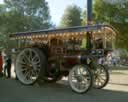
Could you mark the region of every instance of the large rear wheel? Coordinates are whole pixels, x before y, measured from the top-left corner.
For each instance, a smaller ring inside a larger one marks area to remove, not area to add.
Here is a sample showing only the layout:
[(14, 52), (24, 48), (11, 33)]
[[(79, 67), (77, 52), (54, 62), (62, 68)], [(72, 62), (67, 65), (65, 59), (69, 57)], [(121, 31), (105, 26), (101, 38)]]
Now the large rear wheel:
[(35, 48), (27, 48), (23, 50), (22, 50), (17, 57), (16, 62), (16, 73), (18, 80), (22, 83), (26, 85), (30, 85), (35, 83), (39, 77), (40, 77), (45, 73), (41, 73), (42, 71), (40, 70), (44, 70), (46, 65), (46, 59), (44, 55), (39, 49)]
[(86, 92), (91, 88), (93, 80), (92, 82), (92, 75), (90, 70), (87, 66), (83, 65), (77, 65), (73, 67), (69, 73), (69, 83), (73, 91), (77, 92), (78, 93), (85, 93)]

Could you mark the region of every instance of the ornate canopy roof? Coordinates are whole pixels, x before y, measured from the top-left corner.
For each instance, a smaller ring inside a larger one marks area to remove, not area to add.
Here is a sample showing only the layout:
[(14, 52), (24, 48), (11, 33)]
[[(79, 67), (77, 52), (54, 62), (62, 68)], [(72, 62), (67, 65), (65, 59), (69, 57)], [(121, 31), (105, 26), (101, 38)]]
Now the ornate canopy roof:
[(17, 39), (20, 40), (41, 40), (45, 39), (43, 40), (48, 40), (48, 39), (56, 37), (64, 39), (71, 38), (80, 38), (84, 36), (82, 35), (85, 35), (87, 31), (89, 32), (93, 32), (94, 34), (97, 33), (103, 33), (104, 31), (114, 33), (112, 34), (116, 34), (116, 32), (115, 32), (113, 27), (109, 25), (90, 25), (86, 26), (79, 26), (67, 28), (57, 29), (50, 29), (35, 31), (24, 32), (20, 32), (13, 34), (10, 35), (10, 38), (13, 40)]

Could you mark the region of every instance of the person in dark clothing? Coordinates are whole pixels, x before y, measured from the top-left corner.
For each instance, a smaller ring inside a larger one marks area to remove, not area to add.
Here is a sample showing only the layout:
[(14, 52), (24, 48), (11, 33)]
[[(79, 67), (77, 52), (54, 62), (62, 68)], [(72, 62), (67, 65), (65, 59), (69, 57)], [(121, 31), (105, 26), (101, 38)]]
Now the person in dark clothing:
[(7, 73), (7, 77), (10, 78), (11, 76), (11, 58), (8, 56), (5, 60), (4, 73), (6, 77), (6, 73)]
[(0, 53), (0, 77), (3, 76), (2, 69), (3, 71), (3, 62), (1, 52)]

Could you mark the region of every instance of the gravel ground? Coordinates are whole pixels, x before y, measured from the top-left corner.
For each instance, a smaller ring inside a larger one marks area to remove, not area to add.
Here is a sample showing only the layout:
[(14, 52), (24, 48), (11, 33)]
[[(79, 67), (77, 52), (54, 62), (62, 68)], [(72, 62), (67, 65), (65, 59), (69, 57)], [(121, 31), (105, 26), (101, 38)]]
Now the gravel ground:
[(125, 75), (117, 73), (115, 73), (111, 75), (111, 76), (109, 84), (103, 89), (99, 90), (95, 89), (91, 89), (88, 93), (84, 94), (78, 94), (74, 93), (66, 83), (68, 82), (63, 81), (59, 82), (61, 83), (47, 84), (43, 84), (39, 86), (40, 85), (36, 84), (33, 86), (26, 86), (22, 85), (19, 81), (12, 79), (0, 78), (0, 102), (128, 102), (128, 84), (127, 86), (128, 80), (128, 75), (125, 74)]
[[(60, 83), (48, 84), (44, 84), (40, 85), (36, 84), (32, 86), (27, 86), (23, 85), (17, 80), (12, 79), (0, 78), (0, 102), (128, 102), (128, 68), (122, 68), (124, 69), (116, 68), (115, 69), (111, 69), (110, 72), (111, 73), (110, 78), (109, 84), (103, 89), (99, 90), (95, 89), (91, 89), (88, 93), (82, 94), (77, 94), (72, 91), (69, 86), (67, 82), (63, 81), (58, 82)], [(12, 69), (12, 73), (13, 73), (12, 77), (15, 77), (14, 70), (14, 66)]]

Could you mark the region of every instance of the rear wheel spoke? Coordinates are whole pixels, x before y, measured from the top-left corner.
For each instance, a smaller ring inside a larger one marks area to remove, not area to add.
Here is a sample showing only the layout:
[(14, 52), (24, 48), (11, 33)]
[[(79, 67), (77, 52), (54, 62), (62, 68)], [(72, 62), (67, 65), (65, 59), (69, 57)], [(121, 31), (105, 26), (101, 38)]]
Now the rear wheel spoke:
[(16, 63), (16, 73), (18, 78), (22, 83), (27, 84), (31, 84), (33, 83), (37, 80), (41, 67), (40, 63), (41, 65), (40, 57), (38, 53), (39, 52), (35, 52), (37, 51), (31, 48), (26, 48), (28, 49), (25, 49), (18, 55)]

